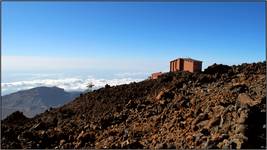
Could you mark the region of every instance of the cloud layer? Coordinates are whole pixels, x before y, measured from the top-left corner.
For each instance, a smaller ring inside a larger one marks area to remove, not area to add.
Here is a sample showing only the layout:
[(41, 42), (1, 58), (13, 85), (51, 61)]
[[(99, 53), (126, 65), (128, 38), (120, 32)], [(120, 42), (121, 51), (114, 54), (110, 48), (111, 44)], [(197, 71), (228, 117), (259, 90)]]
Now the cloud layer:
[(97, 89), (103, 87), (107, 84), (113, 86), (117, 85), (126, 84), (133, 82), (138, 82), (144, 79), (128, 78), (108, 79), (100, 79), (90, 78), (86, 79), (72, 78), (65, 78), (63, 79), (42, 79), (27, 81), (10, 82), (6, 83), (1, 83), (2, 93), (2, 95), (8, 94), (16, 91), (29, 89), (32, 88), (42, 86), (46, 86), (50, 87), (55, 86), (65, 89), (67, 91), (83, 91), (86, 89), (86, 85), (90, 82), (94, 84), (94, 89)]

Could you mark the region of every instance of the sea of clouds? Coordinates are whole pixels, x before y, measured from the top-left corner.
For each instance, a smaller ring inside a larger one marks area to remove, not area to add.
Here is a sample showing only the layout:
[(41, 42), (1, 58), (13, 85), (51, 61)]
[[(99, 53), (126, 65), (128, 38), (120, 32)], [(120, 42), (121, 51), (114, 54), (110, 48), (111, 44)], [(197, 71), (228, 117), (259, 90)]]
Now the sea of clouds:
[(22, 90), (32, 89), (31, 88), (43, 86), (51, 87), (56, 86), (60, 88), (62, 88), (66, 91), (85, 91), (87, 88), (88, 83), (92, 83), (94, 85), (93, 89), (98, 89), (105, 86), (107, 84), (111, 86), (119, 85), (124, 84), (128, 84), (132, 82), (137, 82), (141, 81), (145, 79), (144, 76), (147, 76), (147, 74), (137, 73), (118, 73), (113, 75), (113, 78), (109, 79), (103, 78), (96, 78), (92, 76), (89, 76), (85, 78), (76, 77), (54, 78), (49, 78), (49, 76), (42, 76), (45, 78), (36, 79), (38, 78), (33, 78), (30, 80), (22, 80), (18, 81), (6, 82), (1, 83), (1, 87), (2, 91), (1, 95), (5, 95)]
[(64, 78), (66, 79), (44, 79), (28, 81), (21, 81), (5, 83), (1, 83), (2, 91), (2, 95), (4, 95), (17, 91), (29, 89), (36, 87), (44, 86), (51, 87), (56, 86), (60, 88), (62, 88), (67, 91), (82, 91), (86, 90), (87, 87), (86, 87), (88, 83), (92, 83), (94, 85), (93, 89), (97, 89), (103, 87), (107, 84), (111, 86), (119, 85), (124, 84), (128, 84), (132, 82), (138, 82), (144, 79), (123, 78), (119, 79), (96, 79), (92, 78), (88, 79), (68, 78)]
[(30, 56), (2, 56), (3, 63), (1, 67), (2, 71), (1, 95), (4, 95), (18, 91), (41, 86), (56, 86), (64, 89), (67, 91), (82, 91), (86, 89), (86, 85), (91, 82), (95, 85), (94, 89), (100, 88), (108, 84), (112, 86), (117, 85), (140, 81), (146, 79), (152, 72), (168, 70), (168, 61), (164, 59), (146, 58), (141, 58), (137, 59), (133, 58), (122, 58), (118, 59), (108, 58), (91, 58), (89, 59), (85, 57), (74, 58), (70, 57), (52, 57)]

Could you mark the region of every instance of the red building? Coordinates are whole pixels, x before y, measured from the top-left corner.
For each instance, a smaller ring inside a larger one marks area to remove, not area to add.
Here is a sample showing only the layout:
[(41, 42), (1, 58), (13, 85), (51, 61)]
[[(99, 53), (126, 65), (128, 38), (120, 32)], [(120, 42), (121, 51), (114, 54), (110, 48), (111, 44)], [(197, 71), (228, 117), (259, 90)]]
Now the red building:
[(202, 68), (202, 61), (196, 60), (189, 58), (180, 58), (170, 61), (170, 72), (182, 71), (197, 72), (201, 72)]
[(163, 72), (155, 72), (157, 73), (152, 73), (151, 77), (149, 78), (152, 79), (156, 79), (163, 74), (161, 73)]

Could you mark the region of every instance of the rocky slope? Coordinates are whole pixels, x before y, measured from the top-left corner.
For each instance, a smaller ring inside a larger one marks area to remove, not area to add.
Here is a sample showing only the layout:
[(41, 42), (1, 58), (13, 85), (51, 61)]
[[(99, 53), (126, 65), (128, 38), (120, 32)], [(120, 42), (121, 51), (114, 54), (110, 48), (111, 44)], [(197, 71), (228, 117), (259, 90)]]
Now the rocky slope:
[(82, 95), (71, 102), (57, 109), (51, 109), (31, 119), (24, 117), (22, 113), (18, 112), (14, 113), (1, 122), (2, 126), (2, 139), (1, 147), (4, 148), (178, 148), (256, 148), (266, 148), (266, 62), (259, 62), (261, 63), (244, 64), (237, 66), (213, 65), (209, 67), (202, 73), (191, 73), (187, 72), (169, 73), (164, 75), (156, 80), (147, 80), (142, 82), (112, 87), (108, 86), (90, 93)]
[(2, 119), (3, 119), (12, 113), (16, 111), (22, 111), (27, 117), (31, 117), (35, 116), (35, 115), (43, 112), (50, 107), (57, 107), (62, 105), (67, 102), (72, 100), (79, 95), (80, 92), (68, 92), (64, 91), (64, 89), (56, 87), (37, 87), (31, 89), (19, 91), (17, 92), (2, 96), (1, 95), (2, 105)]

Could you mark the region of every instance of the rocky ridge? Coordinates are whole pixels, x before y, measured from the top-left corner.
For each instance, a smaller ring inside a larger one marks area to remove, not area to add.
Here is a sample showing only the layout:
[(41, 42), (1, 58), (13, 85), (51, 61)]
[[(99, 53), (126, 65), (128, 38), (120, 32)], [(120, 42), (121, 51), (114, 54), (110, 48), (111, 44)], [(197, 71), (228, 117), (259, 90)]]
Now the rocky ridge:
[[(209, 67), (203, 73), (193, 73), (185, 72), (169, 73), (162, 76), (156, 80), (146, 80), (141, 82), (111, 87), (107, 85), (103, 88), (90, 93), (82, 94), (77, 98), (71, 102), (59, 108), (49, 110), (30, 119), (25, 117), (19, 112), (14, 113), (1, 122), (2, 136), (1, 141), (1, 148), (110, 148), (114, 149), (121, 148), (156, 148), (163, 149), (168, 148), (175, 149), (196, 148), (194, 149), (205, 148), (256, 148), (266, 148), (266, 62), (258, 62), (260, 63), (245, 64), (234, 66), (219, 65), (215, 64)], [(19, 121), (15, 118), (21, 118)]]

